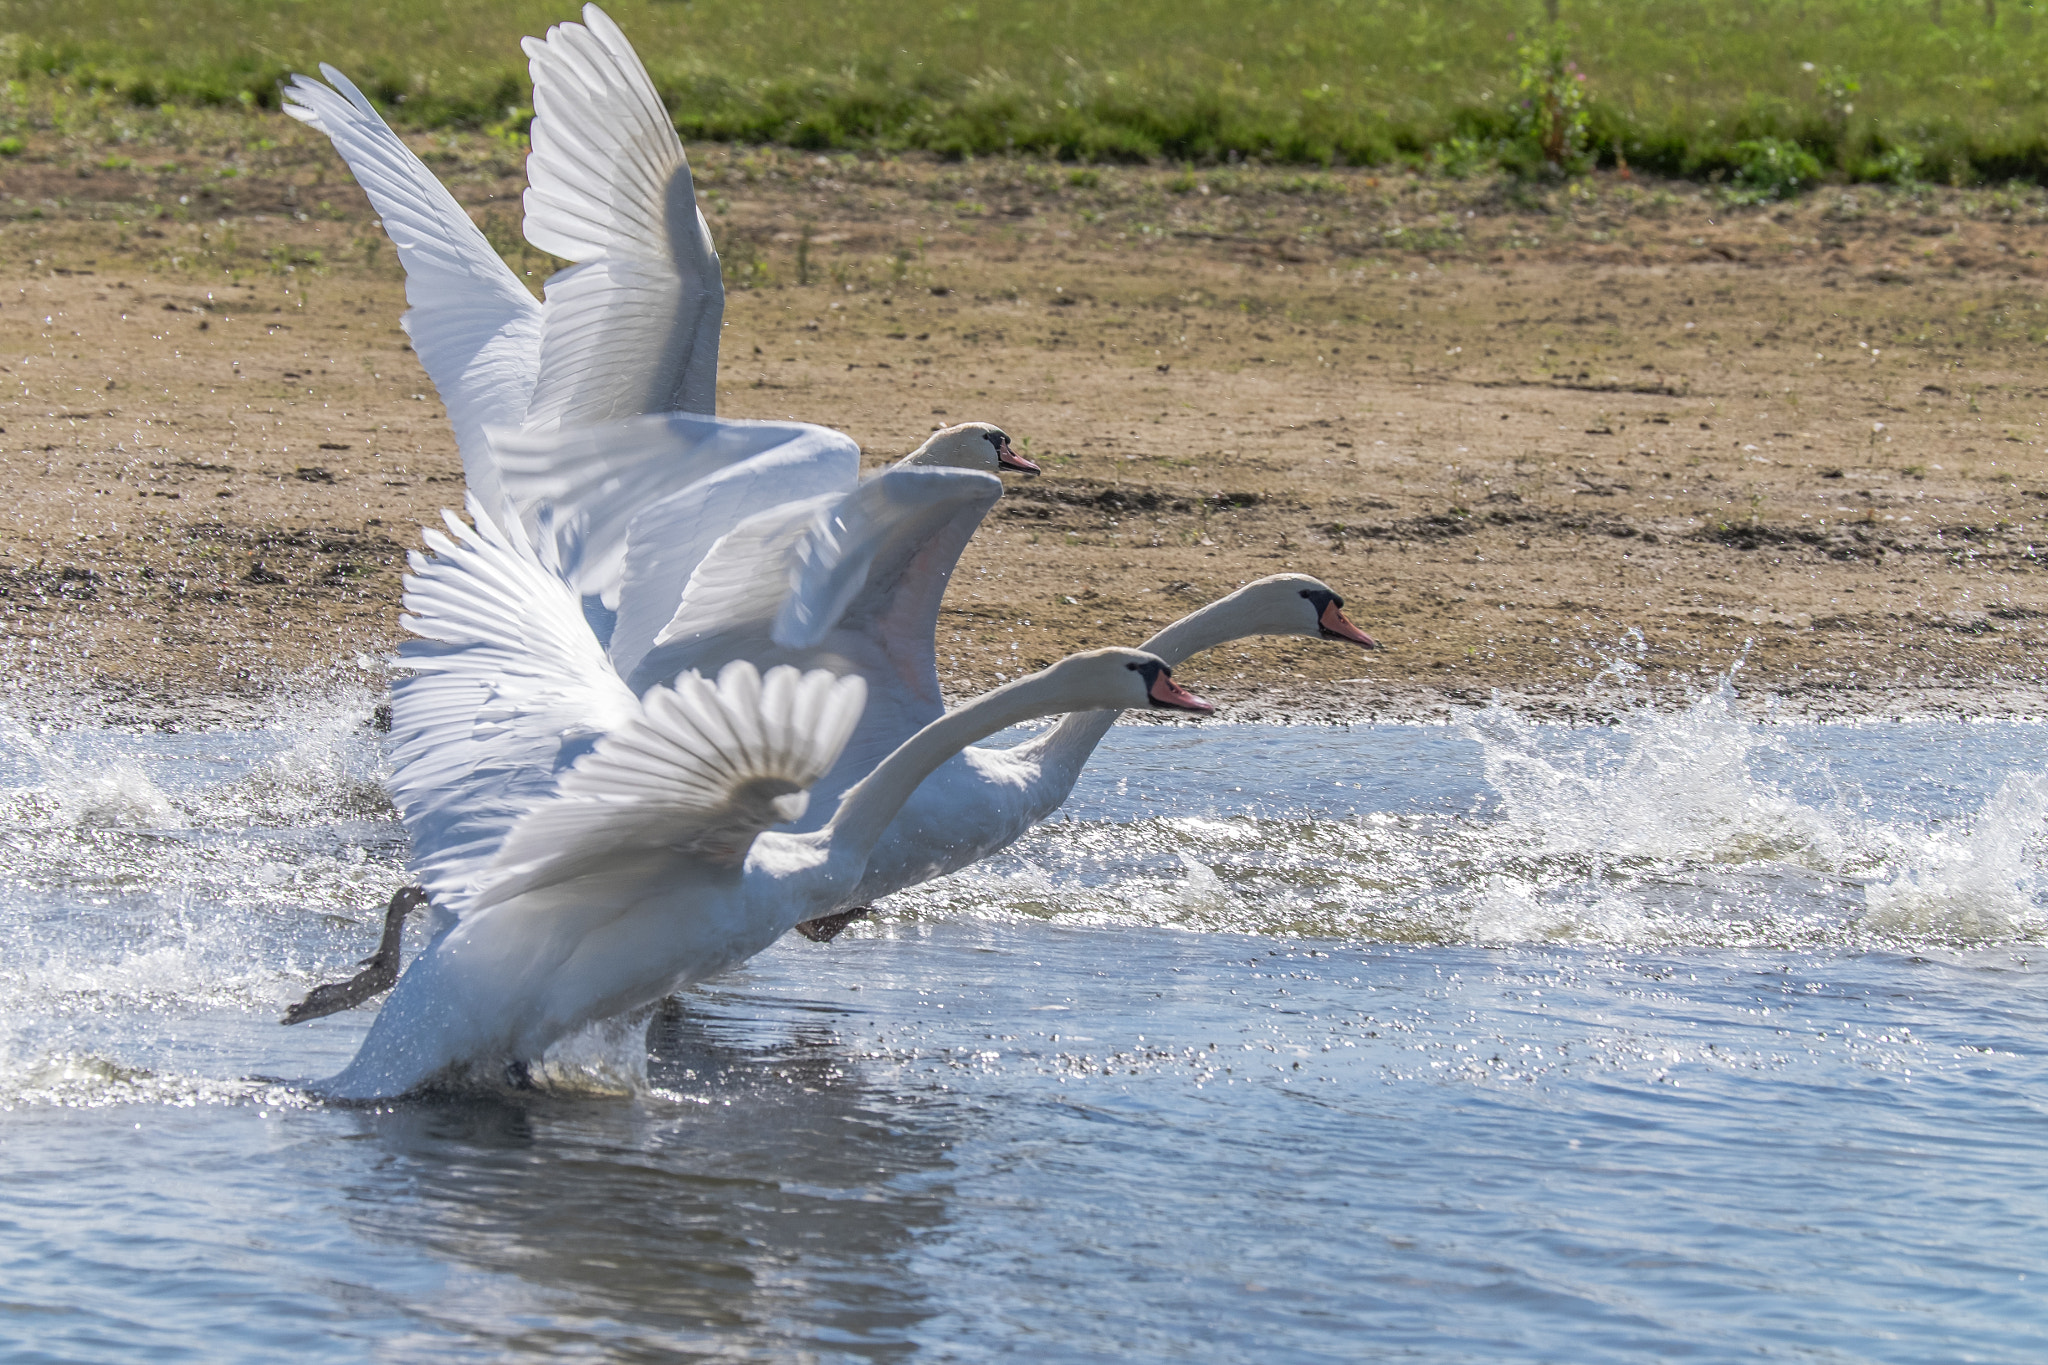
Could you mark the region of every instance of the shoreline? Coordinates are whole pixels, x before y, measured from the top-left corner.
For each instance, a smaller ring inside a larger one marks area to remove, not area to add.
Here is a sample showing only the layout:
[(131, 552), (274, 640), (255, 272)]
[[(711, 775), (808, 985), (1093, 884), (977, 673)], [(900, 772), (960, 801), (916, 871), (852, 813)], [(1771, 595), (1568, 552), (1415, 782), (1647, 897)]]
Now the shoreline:
[[(1504, 694), (1542, 715), (1611, 714), (1585, 687), (1605, 659), (1627, 656), (1651, 705), (1678, 706), (1742, 661), (1743, 691), (1819, 716), (2048, 714), (2048, 320), (2035, 296), (2048, 271), (2048, 191), (1824, 190), (1786, 204), (1729, 207), (1702, 190), (1601, 176), (1555, 187), (1334, 171), (1311, 186), (1253, 169), (1207, 195), (1167, 169), (1109, 169), (1086, 185), (1039, 175), (1025, 161), (843, 163), (779, 151), (693, 146), (691, 158), (730, 275), (718, 403), (726, 415), (813, 420), (850, 433), (877, 467), (951, 421), (994, 420), (1047, 472), (1012, 480), (960, 560), (939, 621), (939, 670), (949, 695), (970, 695), (1078, 649), (1133, 642), (1250, 580), (1288, 570), (1322, 578), (1386, 650), (1369, 656), (1304, 639), (1250, 638), (1191, 660), (1184, 681), (1248, 719), (1430, 718)], [(0, 163), (0, 464), (16, 498), (0, 515), (0, 621), (11, 666), (104, 698), (106, 711), (158, 718), (280, 690), (394, 649), (404, 555), (462, 488), (447, 420), (398, 327), (404, 283), (372, 214), (323, 138), (281, 117), (231, 123), (264, 145), (181, 146), (156, 174), (105, 168), (86, 138), (73, 157)], [(503, 145), (475, 135), (422, 140), (439, 174), (534, 286), (554, 265), (515, 243), (521, 163)], [(226, 182), (206, 169), (224, 155), (246, 172)]]
[[(1286, 683), (1263, 687), (1195, 685), (1195, 690), (1219, 709), (1204, 720), (1125, 713), (1118, 724), (1183, 726), (1224, 725), (1354, 727), (1454, 725), (1497, 706), (1533, 724), (1579, 727), (1620, 726), (1639, 719), (1683, 715), (1726, 690), (1737, 715), (1751, 724), (1840, 725), (1964, 722), (2048, 723), (2048, 684), (1993, 679), (1879, 689), (1816, 688), (1790, 692), (1734, 670), (1705, 681), (1637, 678), (1619, 681), (1590, 672), (1578, 687), (1549, 691), (1510, 688), (1441, 690), (1343, 678), (1331, 683)], [(106, 687), (104, 681), (58, 671), (14, 674), (0, 697), (0, 717), (57, 732), (73, 728), (186, 733), (259, 729), (312, 714), (354, 711), (356, 727), (381, 730), (387, 672), (329, 666), (275, 679), (240, 693), (212, 693)], [(946, 687), (949, 707), (976, 695)]]

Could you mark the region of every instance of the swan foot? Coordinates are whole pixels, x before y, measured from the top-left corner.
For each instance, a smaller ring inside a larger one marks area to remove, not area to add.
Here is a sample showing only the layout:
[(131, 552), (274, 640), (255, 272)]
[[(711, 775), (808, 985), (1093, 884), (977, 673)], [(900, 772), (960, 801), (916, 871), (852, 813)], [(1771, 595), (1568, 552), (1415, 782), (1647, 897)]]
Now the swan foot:
[(811, 941), (821, 943), (829, 943), (854, 922), (872, 916), (872, 907), (863, 906), (802, 922), (795, 926), (798, 932)]
[(382, 938), (376, 952), (362, 961), (363, 970), (347, 981), (326, 983), (316, 987), (304, 1000), (290, 1007), (280, 1022), (289, 1026), (350, 1009), (390, 989), (398, 978), (403, 927), (406, 917), (415, 909), (424, 909), (429, 902), (421, 887), (407, 886), (394, 893), (388, 906)]

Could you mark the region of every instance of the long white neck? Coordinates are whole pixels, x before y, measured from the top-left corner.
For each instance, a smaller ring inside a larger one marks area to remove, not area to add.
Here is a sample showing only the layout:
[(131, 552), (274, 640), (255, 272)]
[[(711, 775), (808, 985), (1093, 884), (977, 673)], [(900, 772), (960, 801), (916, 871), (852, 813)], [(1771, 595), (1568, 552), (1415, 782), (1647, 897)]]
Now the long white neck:
[[(1253, 620), (1241, 591), (1210, 604), (1168, 625), (1139, 647), (1175, 667), (1198, 652), (1262, 631), (1260, 623)], [(1015, 747), (1015, 753), (1035, 752), (1046, 777), (1055, 781), (1064, 779), (1069, 785), (1120, 715), (1121, 711), (1091, 711), (1068, 714), (1053, 728)]]
[(974, 742), (1019, 722), (1048, 715), (1101, 706), (1102, 695), (1067, 677), (1057, 667), (999, 687), (933, 721), (903, 743), (860, 782), (847, 791), (831, 821), (820, 832), (830, 840), (835, 855), (844, 850), (865, 858), (917, 786), (943, 763)]

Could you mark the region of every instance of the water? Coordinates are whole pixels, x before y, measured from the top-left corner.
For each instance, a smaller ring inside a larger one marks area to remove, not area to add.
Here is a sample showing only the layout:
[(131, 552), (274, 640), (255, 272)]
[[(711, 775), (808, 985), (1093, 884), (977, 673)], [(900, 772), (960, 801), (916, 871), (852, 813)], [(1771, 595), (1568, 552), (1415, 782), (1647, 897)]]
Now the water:
[(2048, 1069), (2042, 1064), (2048, 728), (2017, 724), (1756, 725), (1722, 696), (1611, 728), (1544, 727), (1497, 710), (1449, 727), (1133, 727), (1115, 732), (1063, 818), (974, 872), (893, 901), (882, 918), (825, 948), (793, 939), (657, 1017), (579, 1039), (551, 1058), (549, 1091), (355, 1110), (324, 1107), (279, 1078), (331, 1074), (362, 1037), (363, 1014), (282, 1030), (282, 1006), (367, 951), (403, 856), (357, 696), (309, 705), (249, 731), (172, 735), (0, 725), (0, 1350), (7, 1360), (739, 1358), (810, 1360), (2039, 1360), (2048, 1357)]

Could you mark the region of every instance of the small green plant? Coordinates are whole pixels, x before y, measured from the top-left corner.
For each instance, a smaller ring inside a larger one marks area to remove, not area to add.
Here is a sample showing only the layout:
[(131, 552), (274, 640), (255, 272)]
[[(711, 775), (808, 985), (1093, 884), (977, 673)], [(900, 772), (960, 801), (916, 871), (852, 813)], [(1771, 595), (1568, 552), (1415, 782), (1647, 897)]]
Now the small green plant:
[(1344, 192), (1342, 183), (1333, 177), (1322, 174), (1292, 175), (1281, 178), (1274, 187), (1277, 191), (1284, 194), (1307, 196), (1327, 196), (1340, 195)]
[(1854, 76), (1838, 68), (1819, 66), (1812, 62), (1803, 62), (1802, 69), (1815, 77), (1816, 91), (1823, 104), (1829, 119), (1840, 126), (1854, 113), (1854, 97), (1861, 92), (1860, 81)]
[(1771, 137), (1736, 143), (1735, 149), (1738, 165), (1734, 178), (1736, 187), (1731, 197), (1742, 202), (1757, 202), (1789, 198), (1818, 181), (1822, 170), (1817, 159), (1795, 143)]
[(1099, 171), (1092, 168), (1079, 168), (1068, 171), (1067, 182), (1070, 187), (1089, 189), (1098, 187), (1101, 179)]
[(0, 137), (0, 156), (6, 156), (11, 157), (20, 155), (25, 149), (25, 145), (20, 138), (12, 136)]
[(1517, 80), (1520, 100), (1516, 113), (1518, 132), (1532, 143), (1549, 165), (1568, 170), (1582, 161), (1586, 148), (1589, 124), (1586, 79), (1560, 40), (1548, 38), (1527, 42), (1518, 51), (1519, 67)]
[(1179, 195), (1184, 195), (1192, 192), (1197, 188), (1198, 180), (1192, 169), (1184, 169), (1168, 180), (1165, 185), (1169, 192)]
[(504, 119), (486, 124), (485, 131), (489, 136), (516, 151), (524, 151), (530, 148), (530, 126), (534, 116), (532, 108), (522, 105), (507, 105), (504, 110)]
[(1923, 183), (1922, 171), (1925, 161), (1920, 152), (1910, 147), (1896, 146), (1887, 150), (1873, 161), (1866, 164), (1860, 178), (1867, 180), (1907, 186)]
[(1470, 137), (1455, 136), (1437, 148), (1438, 166), (1447, 175), (1460, 180), (1492, 171), (1498, 160), (1497, 149), (1493, 143)]

